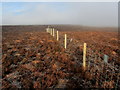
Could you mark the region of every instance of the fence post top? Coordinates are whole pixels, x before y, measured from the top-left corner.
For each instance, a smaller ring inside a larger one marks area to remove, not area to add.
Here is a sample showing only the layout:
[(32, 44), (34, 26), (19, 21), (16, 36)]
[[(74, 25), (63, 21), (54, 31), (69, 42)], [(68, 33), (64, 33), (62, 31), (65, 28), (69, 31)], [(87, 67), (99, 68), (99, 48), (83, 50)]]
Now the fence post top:
[(87, 45), (87, 43), (84, 43), (84, 45)]

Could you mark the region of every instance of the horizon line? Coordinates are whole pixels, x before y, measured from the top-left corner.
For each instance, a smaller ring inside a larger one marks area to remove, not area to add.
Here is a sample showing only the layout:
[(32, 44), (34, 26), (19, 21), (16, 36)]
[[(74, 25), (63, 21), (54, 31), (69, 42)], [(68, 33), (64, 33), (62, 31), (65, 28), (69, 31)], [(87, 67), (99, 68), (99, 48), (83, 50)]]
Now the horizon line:
[(66, 25), (71, 26), (69, 25), (74, 26), (79, 26), (86, 27), (90, 27), (103, 28), (118, 28), (118, 26), (94, 26), (90, 25), (92, 26), (88, 25), (83, 25), (71, 24), (13, 24), (15, 25), (11, 24), (5, 24), (7, 25), (3, 24), (5, 25), (0, 25), (1, 26), (36, 26), (41, 25), (39, 26), (44, 25), (44, 26), (55, 25)]

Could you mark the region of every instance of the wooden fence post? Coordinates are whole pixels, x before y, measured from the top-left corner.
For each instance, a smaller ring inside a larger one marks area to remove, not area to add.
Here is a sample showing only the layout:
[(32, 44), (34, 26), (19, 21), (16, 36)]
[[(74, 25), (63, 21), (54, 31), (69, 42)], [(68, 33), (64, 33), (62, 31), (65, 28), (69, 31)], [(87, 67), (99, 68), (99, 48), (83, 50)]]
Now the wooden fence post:
[(57, 42), (59, 39), (59, 34), (57, 30)]
[(83, 54), (83, 66), (85, 69), (86, 65), (86, 43), (84, 43)]
[(52, 34), (52, 29), (50, 28), (51, 36)]
[(67, 34), (65, 34), (64, 46), (65, 50), (67, 47)]
[(48, 33), (50, 33), (50, 29), (48, 27)]
[(55, 34), (54, 31), (54, 27), (53, 29), (53, 38)]
[(50, 28), (48, 26), (47, 30), (49, 34), (50, 32)]
[(47, 34), (49, 32), (49, 28), (47, 28)]

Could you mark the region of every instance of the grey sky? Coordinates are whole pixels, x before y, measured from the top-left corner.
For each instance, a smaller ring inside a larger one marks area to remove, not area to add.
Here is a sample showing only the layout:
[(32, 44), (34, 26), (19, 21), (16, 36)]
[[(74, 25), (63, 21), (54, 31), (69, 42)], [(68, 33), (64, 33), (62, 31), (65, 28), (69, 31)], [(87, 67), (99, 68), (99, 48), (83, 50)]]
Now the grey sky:
[(118, 3), (116, 2), (83, 2), (85, 3), (81, 2), (58, 2), (54, 3), (48, 2), (44, 3), (40, 2), (37, 3), (29, 2), (24, 3), (26, 2), (20, 3), (21, 2), (17, 3), (3, 3), (2, 10), (2, 24), (5, 25), (21, 25), (26, 24), (24, 25), (35, 24), (73, 24), (91, 26), (103, 26), (108, 27), (106, 26), (113, 27), (117, 27), (118, 25)]

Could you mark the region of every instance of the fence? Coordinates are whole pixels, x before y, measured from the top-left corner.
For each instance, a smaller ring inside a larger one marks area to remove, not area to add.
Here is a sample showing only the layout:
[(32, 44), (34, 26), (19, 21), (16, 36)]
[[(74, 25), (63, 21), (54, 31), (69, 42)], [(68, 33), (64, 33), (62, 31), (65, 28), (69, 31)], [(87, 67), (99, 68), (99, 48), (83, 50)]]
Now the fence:
[[(62, 36), (59, 32), (60, 31), (56, 31), (56, 34), (54, 28), (47, 27), (49, 28), (46, 28), (46, 32), (49, 33), (51, 33), (49, 34), (56, 38), (57, 41), (59, 41), (59, 37), (61, 37), (61, 42), (62, 41), (64, 41), (60, 43), (65, 43), (61, 45), (64, 46), (65, 49), (68, 49), (66, 48), (70, 46), (68, 44), (67, 41), (70, 43), (74, 41), (73, 40), (76, 42), (77, 42), (79, 41), (75, 40), (74, 39), (67, 36), (67, 34), (62, 35), (64, 36), (63, 38)], [(87, 66), (86, 65), (86, 51), (87, 53), (86, 45), (88, 44), (84, 43), (83, 45), (80, 43), (78, 43), (79, 46), (83, 46), (84, 44), (83, 51), (83, 67)], [(108, 63), (109, 56), (105, 54), (104, 55), (104, 62), (107, 63)], [(88, 49), (89, 54), (91, 52), (93, 53), (96, 52), (90, 49)], [(88, 46), (89, 48), (92, 46)], [(89, 56), (92, 57), (94, 56)], [(58, 35), (58, 33), (59, 33), (59, 34)], [(75, 48), (75, 45), (74, 46)], [(92, 55), (92, 54), (91, 53), (91, 55)], [(96, 56), (95, 57), (96, 59)]]
[[(69, 34), (59, 32), (58, 29), (56, 32), (56, 29), (53, 29), (49, 27), (47, 29), (46, 27), (46, 32), (49, 33), (50, 33), (50, 35), (54, 37), (59, 43), (60, 41), (60, 46), (61, 44), (62, 48), (63, 46), (66, 52), (70, 52), (72, 56), (73, 54), (72, 50), (73, 50), (79, 47), (80, 47), (80, 50), (77, 51), (81, 51), (79, 53), (81, 52), (82, 57), (79, 57), (79, 55), (77, 56), (76, 54), (74, 57), (79, 64), (80, 66), (82, 62), (82, 65), (86, 71), (93, 73), (92, 68), (92, 67), (97, 68), (95, 69), (106, 74), (105, 78), (108, 78), (109, 75), (106, 73), (109, 71), (109, 72), (113, 73), (112, 74), (110, 78), (111, 81), (113, 79), (113, 75), (116, 75), (116, 72), (118, 72), (117, 76), (119, 79), (119, 74), (120, 70), (117, 65), (114, 65), (114, 63), (110, 63), (108, 62), (109, 60), (109, 56), (101, 52), (96, 54), (96, 52), (100, 52), (96, 50), (92, 50), (94, 49), (94, 46), (90, 45), (88, 45), (88, 44), (84, 42), (85, 43), (80, 43), (79, 41), (75, 39), (70, 37)], [(104, 68), (108, 68), (108, 70), (107, 72), (107, 69), (106, 72), (103, 72), (104, 70)], [(116, 82), (117, 86), (118, 86), (119, 80), (118, 82), (118, 78)], [(102, 79), (103, 77), (101, 76), (100, 78)], [(101, 83), (102, 83), (101, 79), (100, 82)]]

